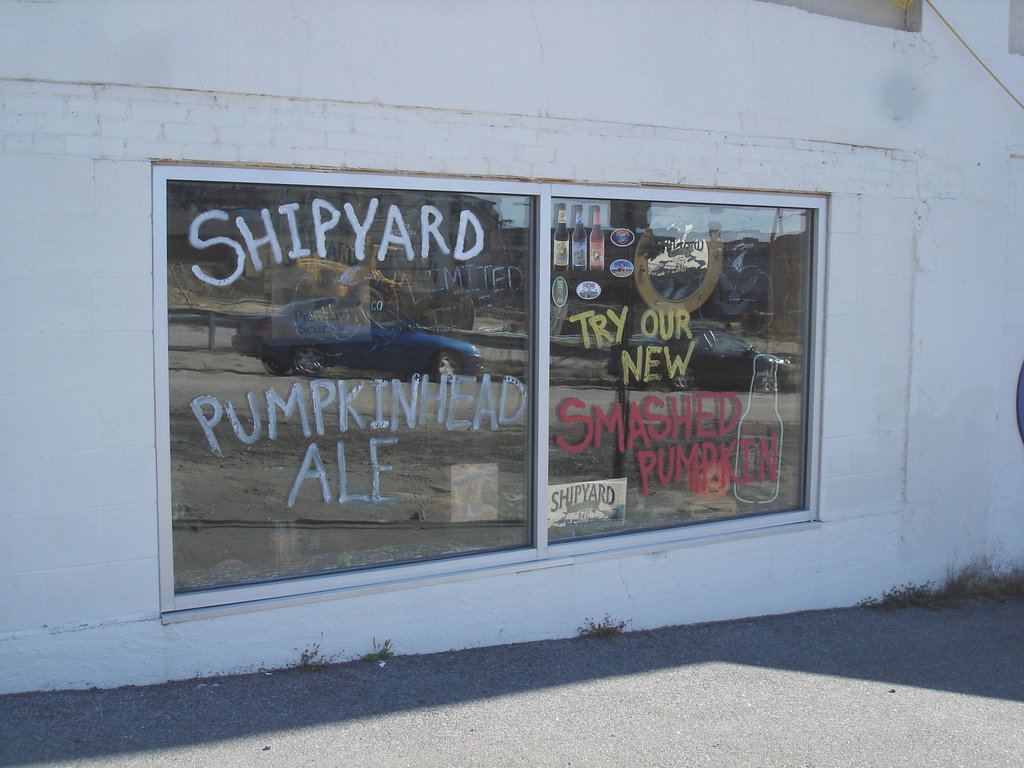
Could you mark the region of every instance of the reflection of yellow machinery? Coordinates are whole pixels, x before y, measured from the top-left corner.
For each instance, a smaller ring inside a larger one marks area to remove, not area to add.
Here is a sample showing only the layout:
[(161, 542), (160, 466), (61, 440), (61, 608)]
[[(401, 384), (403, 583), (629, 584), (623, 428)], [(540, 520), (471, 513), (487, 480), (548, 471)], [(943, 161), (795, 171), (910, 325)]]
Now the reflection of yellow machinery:
[[(337, 262), (315, 257), (303, 257), (294, 260), (295, 267), (305, 273), (304, 278), (299, 278), (296, 282), (297, 286), (303, 283), (309, 285), (309, 281), (318, 288), (327, 289), (343, 284), (341, 276), (352, 267)], [(306, 275), (309, 279), (304, 279)]]
[[(397, 298), (403, 291), (412, 294), (409, 278), (403, 274), (391, 279), (378, 270), (371, 260), (370, 266), (345, 264), (315, 257), (303, 257), (294, 260), (293, 266), (302, 273), (290, 281), (289, 290), (294, 296), (293, 300), (301, 300), (332, 296), (337, 297), (354, 296), (367, 299), (375, 298), (397, 306)], [(393, 293), (395, 301), (387, 301), (380, 293)]]
[(438, 329), (451, 328), (473, 329), (475, 311), (470, 297), (463, 290), (447, 288), (434, 291), (424, 276), (424, 281), (414, 281), (405, 271), (389, 276), (380, 271), (372, 260), (365, 264), (345, 264), (315, 257), (302, 257), (294, 260), (293, 264), (301, 273), (288, 283), (288, 295), (283, 302), (328, 297), (354, 297), (366, 301), (377, 301), (408, 316), (420, 326)]
[(314, 257), (303, 257), (294, 260), (288, 267), (288, 271), (297, 270), (299, 274), (293, 274), (292, 279), (285, 282), (286, 290), (290, 295), (289, 300), (304, 300), (325, 297), (339, 297), (352, 296), (369, 297), (369, 287), (376, 277), (375, 267), (356, 266)]

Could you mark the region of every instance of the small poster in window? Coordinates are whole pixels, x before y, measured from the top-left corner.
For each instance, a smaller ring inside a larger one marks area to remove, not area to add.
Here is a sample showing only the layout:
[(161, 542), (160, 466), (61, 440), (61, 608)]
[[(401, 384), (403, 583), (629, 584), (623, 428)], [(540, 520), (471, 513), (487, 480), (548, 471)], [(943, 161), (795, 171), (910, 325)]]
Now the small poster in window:
[(498, 509), (499, 475), (498, 464), (464, 464), (451, 466), (451, 522), (462, 522), (482, 520), (494, 520), (498, 518)]
[(549, 527), (567, 527), (586, 522), (614, 520), (622, 520), (624, 516), (627, 482), (626, 478), (589, 481), (549, 486), (549, 510), (548, 521)]

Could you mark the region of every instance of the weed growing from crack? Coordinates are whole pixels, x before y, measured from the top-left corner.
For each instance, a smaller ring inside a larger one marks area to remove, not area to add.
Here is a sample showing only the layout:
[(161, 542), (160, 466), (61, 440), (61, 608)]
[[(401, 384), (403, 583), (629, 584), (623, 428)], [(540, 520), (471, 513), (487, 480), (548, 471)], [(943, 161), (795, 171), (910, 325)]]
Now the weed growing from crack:
[(1005, 601), (1012, 599), (1024, 599), (1024, 567), (1015, 567), (1008, 570), (999, 570), (987, 560), (980, 560), (956, 570), (950, 570), (944, 582), (937, 587), (930, 581), (923, 584), (908, 583), (885, 591), (880, 598), (868, 598), (859, 602), (857, 606), (883, 609), (889, 611), (912, 607), (923, 607), (933, 610), (955, 607), (960, 601), (972, 599)]
[(966, 566), (958, 571), (949, 574), (943, 588), (943, 594), (948, 600), (965, 599), (983, 599), (1004, 601), (1010, 599), (1024, 599), (1024, 566), (1019, 566), (1006, 571), (998, 571), (987, 559)]
[(373, 651), (364, 655), (362, 658), (363, 661), (380, 663), (394, 657), (390, 639), (386, 639), (379, 647), (375, 637), (373, 640)]
[(321, 649), (322, 640), (309, 646), (301, 652), (298, 664), (296, 666), (303, 671), (312, 672), (321, 670), (334, 663), (337, 658), (336, 655), (326, 656)]
[(944, 607), (939, 593), (930, 581), (923, 584), (908, 583), (898, 587), (894, 587), (883, 592), (880, 598), (866, 598), (858, 603), (859, 607), (878, 608), (888, 611), (912, 607), (924, 607), (934, 610)]
[(578, 636), (582, 638), (594, 638), (610, 640), (617, 640), (623, 633), (628, 623), (627, 621), (614, 621), (607, 612), (603, 619), (599, 623), (590, 618), (585, 619), (584, 624), (578, 628)]

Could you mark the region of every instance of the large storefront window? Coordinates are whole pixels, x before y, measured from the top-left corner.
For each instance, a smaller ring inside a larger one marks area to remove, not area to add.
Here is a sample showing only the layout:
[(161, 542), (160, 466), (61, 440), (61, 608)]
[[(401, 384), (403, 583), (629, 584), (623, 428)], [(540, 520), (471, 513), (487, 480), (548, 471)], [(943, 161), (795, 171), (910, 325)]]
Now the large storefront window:
[(549, 541), (681, 525), (798, 508), (806, 503), (806, 376), (812, 215), (807, 209), (603, 199), (553, 199), (550, 378)]
[(629, 533), (631, 542), (683, 541), (694, 524), (757, 527), (756, 518), (810, 520), (813, 488), (815, 278), (823, 203), (816, 198), (558, 187), (550, 185), (224, 169), (157, 168), (155, 175), (158, 313), (166, 313), (166, 416), (161, 444), (161, 559), (164, 606), (168, 611), (385, 582), (486, 568), (607, 550)]
[(530, 540), (528, 508), (528, 354), (534, 203), (528, 196), (295, 185), (169, 181), (167, 185), (167, 290), (174, 589), (180, 592), (527, 546)]

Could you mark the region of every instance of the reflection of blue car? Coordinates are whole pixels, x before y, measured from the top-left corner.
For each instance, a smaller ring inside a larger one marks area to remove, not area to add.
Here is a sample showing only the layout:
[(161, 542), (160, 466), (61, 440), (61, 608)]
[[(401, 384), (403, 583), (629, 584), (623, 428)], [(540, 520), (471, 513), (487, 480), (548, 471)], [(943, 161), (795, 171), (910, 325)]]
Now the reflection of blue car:
[(277, 375), (284, 375), (292, 371), (302, 375), (316, 375), (329, 366), (390, 371), (404, 375), (428, 373), (435, 377), (464, 373), (472, 375), (480, 371), (482, 360), (479, 350), (467, 342), (425, 332), (409, 320), (385, 308), (352, 298), (323, 298), (290, 303), (274, 313), (240, 320), (231, 345), (241, 353), (259, 358), (269, 371)]

